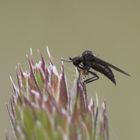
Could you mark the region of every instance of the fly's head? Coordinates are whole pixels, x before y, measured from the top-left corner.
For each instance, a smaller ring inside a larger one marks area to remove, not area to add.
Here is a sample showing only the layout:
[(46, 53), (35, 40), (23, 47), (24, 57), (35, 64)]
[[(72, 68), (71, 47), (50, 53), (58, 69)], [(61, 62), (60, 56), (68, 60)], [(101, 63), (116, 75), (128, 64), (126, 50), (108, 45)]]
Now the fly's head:
[(70, 57), (69, 59), (72, 61), (73, 65), (77, 66), (75, 67), (79, 66), (82, 61), (81, 62), (81, 58), (82, 57), (78, 56), (73, 58)]

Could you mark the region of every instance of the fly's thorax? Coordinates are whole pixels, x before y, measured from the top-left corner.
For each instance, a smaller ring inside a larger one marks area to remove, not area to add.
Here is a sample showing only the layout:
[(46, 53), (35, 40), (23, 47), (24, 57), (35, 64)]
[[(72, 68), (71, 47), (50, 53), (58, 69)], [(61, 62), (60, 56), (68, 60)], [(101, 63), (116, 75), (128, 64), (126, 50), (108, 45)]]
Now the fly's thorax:
[(93, 54), (89, 53), (84, 53), (84, 55), (82, 55), (83, 61), (82, 61), (84, 66), (89, 67), (90, 67), (94, 64), (92, 63), (95, 63), (95, 56)]
[(89, 55), (93, 55), (93, 52), (89, 50), (85, 50), (82, 54), (82, 56)]

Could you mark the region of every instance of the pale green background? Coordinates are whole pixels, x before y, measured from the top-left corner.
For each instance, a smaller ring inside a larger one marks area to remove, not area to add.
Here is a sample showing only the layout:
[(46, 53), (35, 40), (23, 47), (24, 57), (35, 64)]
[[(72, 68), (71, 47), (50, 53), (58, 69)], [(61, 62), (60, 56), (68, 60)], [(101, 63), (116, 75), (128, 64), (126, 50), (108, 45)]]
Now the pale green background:
[[(92, 83), (87, 87), (90, 95), (94, 97), (96, 92), (98, 93), (100, 100), (106, 100), (110, 119), (110, 130), (111, 140), (136, 140), (140, 139), (140, 95), (139, 91), (140, 83), (140, 8), (140, 0), (109, 0), (111, 1), (103, 0), (104, 1), (96, 0), (53, 0), (40, 0), (36, 1), (26, 0), (0, 0), (0, 75), (0, 139), (4, 139), (4, 132), (6, 128), (11, 132), (10, 122), (6, 110), (5, 103), (8, 102), (10, 94), (13, 92), (10, 84), (9, 75), (12, 75), (15, 79), (15, 67), (18, 62), (22, 64), (24, 68), (27, 68), (26, 54), (29, 52), (29, 48), (33, 48), (34, 55), (38, 57), (37, 49), (40, 49), (46, 56), (45, 47), (48, 45), (53, 56), (57, 58), (80, 55), (85, 49), (89, 49), (95, 52), (100, 57), (108, 61), (125, 70), (131, 74), (131, 78), (123, 75), (117, 72), (114, 72), (117, 80), (117, 86), (114, 86), (108, 79), (103, 76), (96, 82)], [(71, 69), (72, 69), (71, 64), (64, 64)], [(71, 70), (66, 73), (72, 74)], [(57, 64), (60, 65), (57, 60)]]

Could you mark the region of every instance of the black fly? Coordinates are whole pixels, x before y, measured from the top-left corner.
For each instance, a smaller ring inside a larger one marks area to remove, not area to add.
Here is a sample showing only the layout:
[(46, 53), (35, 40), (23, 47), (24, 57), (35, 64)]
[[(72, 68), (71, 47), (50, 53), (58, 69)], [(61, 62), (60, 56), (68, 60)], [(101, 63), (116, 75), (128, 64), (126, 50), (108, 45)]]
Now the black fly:
[(91, 75), (93, 76), (89, 78), (84, 80), (85, 83), (89, 83), (91, 82), (99, 79), (99, 77), (96, 73), (91, 70), (93, 70), (97, 71), (103, 74), (107, 77), (115, 84), (116, 84), (116, 81), (113, 73), (111, 69), (112, 68), (128, 76), (130, 76), (129, 74), (113, 65), (95, 56), (92, 52), (93, 51), (87, 50), (83, 52), (81, 56), (77, 56), (73, 58), (70, 57), (69, 60), (66, 60), (62, 59), (63, 61), (68, 62), (72, 62), (74, 66), (76, 66), (79, 72), (82, 71), (84, 75), (92, 74)]

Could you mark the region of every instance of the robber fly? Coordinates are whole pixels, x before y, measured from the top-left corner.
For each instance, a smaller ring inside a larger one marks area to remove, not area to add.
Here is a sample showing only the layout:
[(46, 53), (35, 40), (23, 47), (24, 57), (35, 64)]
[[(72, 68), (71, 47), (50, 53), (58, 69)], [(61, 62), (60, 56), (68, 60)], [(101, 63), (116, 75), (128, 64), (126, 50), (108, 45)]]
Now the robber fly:
[(92, 77), (85, 79), (84, 80), (85, 83), (89, 83), (91, 82), (99, 79), (99, 76), (92, 70), (94, 70), (103, 74), (108, 78), (115, 84), (116, 84), (115, 76), (114, 75), (111, 69), (111, 68), (128, 76), (130, 76), (129, 74), (115, 66), (95, 56), (92, 52), (93, 51), (87, 50), (85, 50), (82, 54), (81, 56), (77, 56), (73, 58), (70, 57), (69, 60), (62, 59), (63, 61), (68, 62), (72, 62), (75, 67), (77, 67), (77, 68), (79, 72), (83, 71), (82, 72), (85, 76), (89, 74), (93, 75), (92, 76)]

